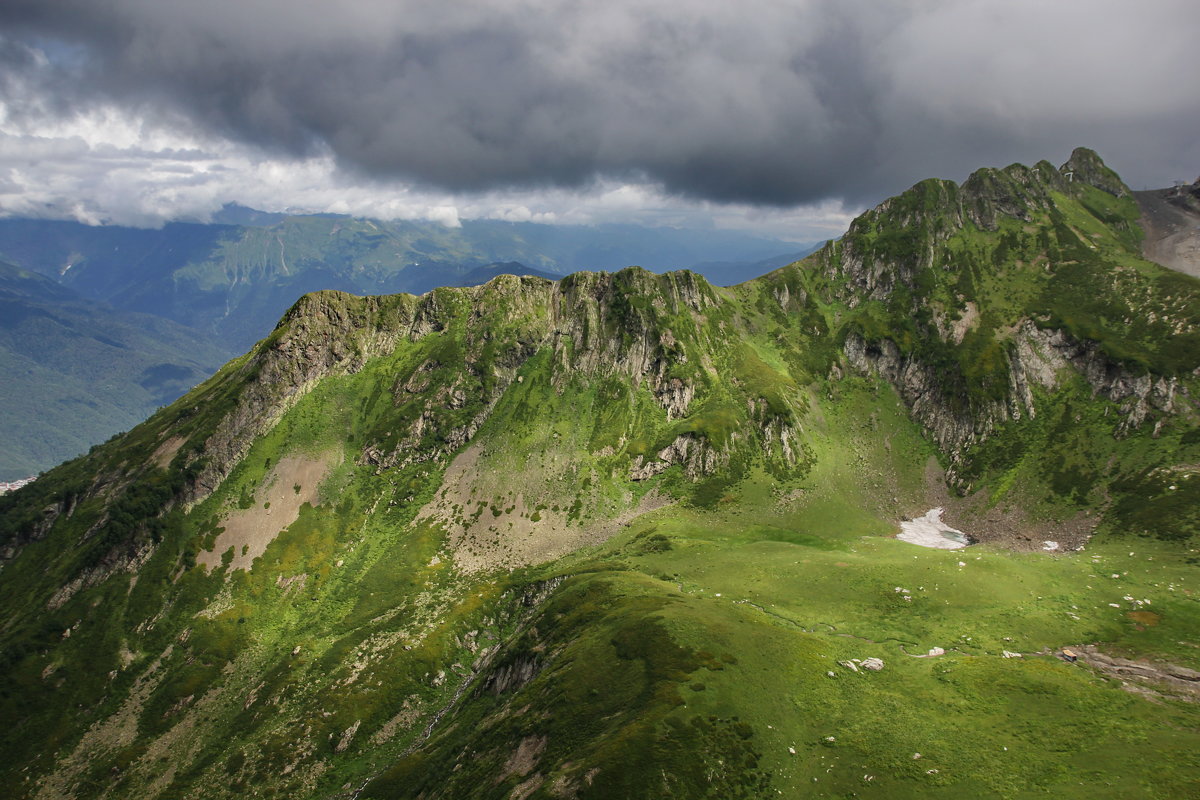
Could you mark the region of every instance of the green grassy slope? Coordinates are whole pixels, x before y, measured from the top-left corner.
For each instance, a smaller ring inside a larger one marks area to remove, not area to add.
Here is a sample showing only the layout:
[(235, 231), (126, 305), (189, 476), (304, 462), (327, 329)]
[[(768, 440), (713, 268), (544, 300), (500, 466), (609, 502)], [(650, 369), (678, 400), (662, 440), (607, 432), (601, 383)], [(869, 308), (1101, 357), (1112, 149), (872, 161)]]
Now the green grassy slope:
[[(558, 282), (502, 277), (481, 288), (361, 299), (331, 292), (305, 297), (257, 348), (139, 427), (0, 501), (0, 543), (13, 557), (0, 570), (0, 716), (0, 791), (11, 797), (882, 797), (1186, 797), (1200, 776), (1200, 707), (1159, 682), (1129, 692), (1109, 673), (1056, 657), (1061, 648), (1094, 643), (1105, 653), (1200, 669), (1194, 376), (1162, 343), (1157, 325), (1190, 325), (1195, 287), (1129, 255), (1134, 239), (1103, 200), (1043, 168), (980, 175), (1006, 190), (924, 184), (858, 222), (844, 243), (752, 283), (718, 290), (691, 273), (578, 274)], [(1034, 384), (1027, 409), (1008, 375), (1018, 368), (1020, 332), (1050, 325), (1109, 366), (1103, 381), (1061, 361), (1056, 381)], [(1101, 521), (1083, 550), (1022, 552), (987, 538), (988, 514), (1017, 505), (1040, 536), (1081, 517)], [(962, 527), (984, 541), (962, 551), (930, 551), (895, 540), (898, 522), (943, 501), (956, 503)], [(1091, 328), (1071, 328), (1048, 311), (1056, 272), (1088, 268), (1098, 319), (1065, 305)], [(1033, 250), (1052, 211), (1096, 235), (1096, 258)], [(1109, 378), (1173, 382), (1174, 402), (1147, 406), (1135, 425)], [(900, 371), (855, 369), (849, 355), (854, 336), (908, 360)], [(957, 450), (935, 425), (966, 414), (984, 421)], [(1034, 242), (993, 254), (1020, 213)], [(942, 394), (911, 394), (929, 363), (946, 379)], [(973, 495), (960, 501), (946, 494), (945, 468), (967, 477)], [(946, 322), (953, 304), (978, 321), (958, 339)], [(1098, 166), (1078, 154), (1075, 174), (1109, 186)], [(920, 235), (882, 256), (897, 228)], [(885, 662), (880, 672), (845, 666), (873, 656)], [(1117, 275), (1129, 286), (1115, 294), (1105, 282)], [(1134, 303), (1156, 319), (1134, 320)]]

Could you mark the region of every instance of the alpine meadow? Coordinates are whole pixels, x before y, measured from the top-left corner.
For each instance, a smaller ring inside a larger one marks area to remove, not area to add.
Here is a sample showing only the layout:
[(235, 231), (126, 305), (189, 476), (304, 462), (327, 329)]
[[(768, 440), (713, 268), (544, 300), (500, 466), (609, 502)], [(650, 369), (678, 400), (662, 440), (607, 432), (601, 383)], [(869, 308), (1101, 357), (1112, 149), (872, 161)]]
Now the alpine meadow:
[(1169, 210), (1196, 225), (1200, 185), (1136, 194), (1090, 150), (1078, 148), (1066, 163), (980, 169), (962, 183), (928, 179), (856, 218), (845, 235), (793, 264), (725, 289), (690, 271), (577, 272), (557, 280), (503, 274), (480, 286), (366, 297), (325, 290), (302, 295), (267, 337), (151, 418), (0, 499), (0, 796), (15, 798), (522, 798), (1189, 798), (1200, 781), (1200, 279), (1152, 261), (1162, 237), (1146, 235)]

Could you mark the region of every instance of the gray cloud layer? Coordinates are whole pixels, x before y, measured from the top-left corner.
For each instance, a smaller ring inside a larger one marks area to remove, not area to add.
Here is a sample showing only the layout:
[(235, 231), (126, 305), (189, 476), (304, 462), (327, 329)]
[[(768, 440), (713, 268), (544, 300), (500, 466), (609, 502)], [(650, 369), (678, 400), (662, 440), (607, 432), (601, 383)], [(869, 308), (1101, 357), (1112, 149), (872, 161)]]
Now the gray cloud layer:
[(407, 180), (448, 192), (584, 186), (596, 178), (660, 183), (665, 193), (718, 202), (788, 205), (839, 197), (854, 203), (879, 199), (925, 176), (961, 177), (975, 166), (1064, 157), (1076, 143), (1095, 147), (1132, 182), (1157, 186), (1200, 170), (1200, 87), (1189, 64), (1200, 33), (1200, 6), (1193, 0), (946, 0), (881, 3), (862, 0), (691, 0), (683, 2), (528, 0), (436, 2), (417, 0), (6, 0), (0, 7), (0, 28), (10, 36), (0, 49), (0, 85), (10, 118), (56, 119), (96, 104), (113, 104), (143, 117), (191, 125), (215, 140), (233, 140), (285, 156), (329, 155), (343, 173)]

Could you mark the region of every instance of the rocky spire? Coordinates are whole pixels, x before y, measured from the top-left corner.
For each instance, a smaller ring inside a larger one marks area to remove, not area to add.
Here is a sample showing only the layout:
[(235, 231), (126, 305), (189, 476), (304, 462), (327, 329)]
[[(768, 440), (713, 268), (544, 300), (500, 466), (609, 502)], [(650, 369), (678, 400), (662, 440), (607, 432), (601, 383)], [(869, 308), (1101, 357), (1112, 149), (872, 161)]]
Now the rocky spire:
[(1079, 147), (1073, 151), (1069, 160), (1060, 167), (1060, 171), (1069, 181), (1086, 183), (1117, 197), (1131, 197), (1131, 192), (1114, 171), (1107, 167), (1097, 153), (1089, 148)]

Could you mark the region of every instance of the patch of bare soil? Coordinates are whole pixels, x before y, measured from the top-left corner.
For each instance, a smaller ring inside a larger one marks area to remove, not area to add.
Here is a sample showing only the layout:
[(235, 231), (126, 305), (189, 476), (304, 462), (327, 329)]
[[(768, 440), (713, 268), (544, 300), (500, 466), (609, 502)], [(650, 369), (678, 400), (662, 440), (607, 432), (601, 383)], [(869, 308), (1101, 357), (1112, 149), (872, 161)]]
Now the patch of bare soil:
[(516, 750), (511, 753), (496, 781), (498, 783), (512, 775), (526, 776), (533, 771), (547, 743), (546, 737), (530, 736), (523, 739), (519, 744)]
[(1076, 550), (1087, 542), (1099, 520), (1085, 513), (1080, 513), (1064, 520), (1035, 520), (1019, 505), (1005, 502), (990, 508), (988, 494), (984, 489), (965, 497), (953, 496), (947, 488), (944, 473), (932, 457), (926, 467), (927, 490), (931, 503), (944, 509), (943, 520), (948, 526), (966, 531), (975, 542), (997, 545), (1021, 552), (1046, 551), (1045, 542), (1050, 541), (1057, 543), (1056, 553)]
[(377, 731), (371, 737), (371, 743), (376, 746), (382, 745), (394, 737), (398, 731), (411, 729), (421, 716), (420, 699), (417, 695), (413, 695), (405, 699), (399, 711)]
[(152, 455), (151, 459), (157, 467), (165, 469), (169, 464), (185, 441), (183, 437), (176, 436), (168, 439), (159, 446)]
[(968, 301), (957, 320), (952, 322), (950, 328), (951, 337), (956, 344), (961, 344), (966, 334), (979, 323), (980, 313), (974, 302)]
[(278, 534), (297, 520), (301, 506), (305, 504), (318, 505), (318, 488), (336, 457), (332, 452), (316, 459), (300, 456), (283, 457), (268, 474), (257, 491), (251, 508), (231, 511), (220, 524), (225, 530), (218, 535), (213, 550), (201, 552), (196, 561), (211, 570), (222, 563), (222, 556), (229, 548), (233, 547), (233, 560), (229, 570), (242, 569), (249, 570), (255, 558), (259, 557)]
[(671, 500), (654, 492), (646, 494), (637, 505), (610, 516), (587, 521), (569, 520), (567, 512), (553, 510), (554, 504), (564, 509), (570, 501), (531, 498), (520, 483), (520, 475), (510, 473), (487, 461), (481, 464), (482, 446), (476, 443), (467, 447), (448, 467), (440, 490), (418, 515), (417, 521), (435, 522), (445, 527), (453, 561), (459, 570), (469, 573), (498, 569), (509, 569), (553, 560), (583, 547), (599, 544), (610, 538), (636, 517), (669, 504)]
[(1163, 266), (1200, 278), (1200, 182), (1191, 186), (1149, 191), (1133, 192), (1142, 214), (1140, 222), (1146, 235), (1143, 241), (1143, 256)]
[(1128, 691), (1150, 697), (1164, 697), (1200, 703), (1200, 672), (1171, 664), (1155, 663), (1145, 659), (1132, 660), (1103, 653), (1093, 645), (1082, 645), (1069, 648), (1078, 656), (1078, 661), (1103, 674), (1118, 679)]

